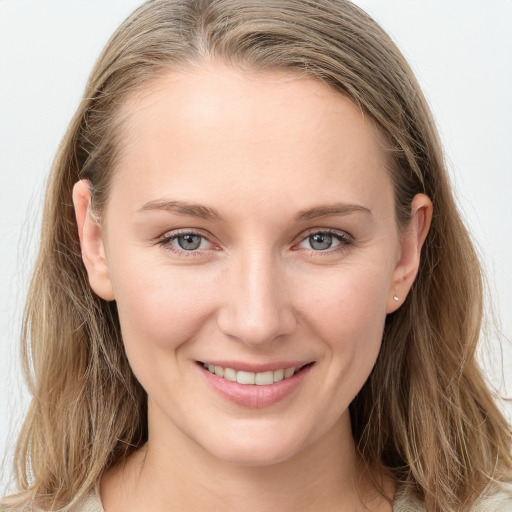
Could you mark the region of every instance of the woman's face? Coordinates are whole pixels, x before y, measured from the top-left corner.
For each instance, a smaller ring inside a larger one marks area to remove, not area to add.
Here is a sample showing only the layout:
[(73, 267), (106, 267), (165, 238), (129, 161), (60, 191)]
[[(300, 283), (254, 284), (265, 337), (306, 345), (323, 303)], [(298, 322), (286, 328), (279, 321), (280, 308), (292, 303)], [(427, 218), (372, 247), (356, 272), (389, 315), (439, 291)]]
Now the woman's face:
[(223, 460), (247, 464), (264, 464), (288, 459), (333, 432), (349, 432), (348, 406), (367, 379), (379, 352), (386, 314), (397, 308), (413, 281), (420, 242), (404, 242), (395, 223), (393, 191), (384, 156), (372, 122), (351, 101), (317, 81), (284, 73), (249, 75), (217, 64), (162, 77), (143, 95), (131, 97), (125, 106), (124, 141), (101, 229), (87, 216), (82, 242), (92, 287), (105, 299), (116, 299), (127, 355), (136, 376), (148, 393), (150, 432), (173, 433)]

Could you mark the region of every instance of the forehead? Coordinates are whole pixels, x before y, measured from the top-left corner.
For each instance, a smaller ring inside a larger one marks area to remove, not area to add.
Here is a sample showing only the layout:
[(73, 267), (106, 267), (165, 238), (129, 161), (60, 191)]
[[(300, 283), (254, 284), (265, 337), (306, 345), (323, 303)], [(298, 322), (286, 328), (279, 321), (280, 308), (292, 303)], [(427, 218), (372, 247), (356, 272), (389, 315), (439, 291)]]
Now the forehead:
[(210, 64), (184, 71), (170, 72), (156, 80), (144, 91), (130, 97), (125, 104), (121, 135), (122, 144), (119, 164), (114, 177), (114, 190), (128, 182), (138, 191), (137, 201), (149, 201), (160, 195), (186, 193), (186, 200), (201, 202), (211, 200), (212, 190), (228, 199), (230, 194), (250, 194), (270, 200), (274, 197), (287, 198), (293, 203), (300, 197), (317, 194), (322, 201), (367, 200), (373, 186), (376, 193), (384, 187), (390, 188), (384, 153), (380, 147), (378, 132), (371, 118), (363, 113), (353, 102), (318, 80), (283, 71), (268, 73), (244, 72), (224, 65)]

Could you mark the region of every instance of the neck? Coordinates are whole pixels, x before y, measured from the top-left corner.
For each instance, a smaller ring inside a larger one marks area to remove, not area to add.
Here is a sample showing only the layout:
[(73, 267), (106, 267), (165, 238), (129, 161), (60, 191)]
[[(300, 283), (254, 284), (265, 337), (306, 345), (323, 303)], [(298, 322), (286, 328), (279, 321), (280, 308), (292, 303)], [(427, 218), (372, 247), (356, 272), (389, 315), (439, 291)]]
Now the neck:
[[(166, 511), (170, 510), (193, 512), (204, 510), (258, 512), (262, 510), (276, 510), (290, 512), (299, 510), (333, 512), (373, 510), (391, 510), (391, 506), (377, 492), (371, 476), (363, 464), (357, 458), (347, 413), (330, 431), (284, 460), (264, 465), (237, 464), (218, 459), (185, 435), (173, 425), (150, 422), (150, 437), (146, 445), (106, 474), (102, 481), (101, 491), (104, 507), (107, 512), (141, 510)], [(393, 490), (389, 483), (384, 486), (391, 496)]]

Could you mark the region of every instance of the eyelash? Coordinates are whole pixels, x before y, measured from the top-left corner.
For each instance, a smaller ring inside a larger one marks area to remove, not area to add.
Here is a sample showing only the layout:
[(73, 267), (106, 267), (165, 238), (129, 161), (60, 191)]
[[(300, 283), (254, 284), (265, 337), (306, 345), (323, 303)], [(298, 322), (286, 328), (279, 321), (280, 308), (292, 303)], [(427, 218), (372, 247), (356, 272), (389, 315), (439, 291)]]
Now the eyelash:
[[(316, 256), (330, 255), (344, 250), (354, 243), (353, 238), (348, 233), (330, 229), (315, 228), (303, 234), (299, 242), (293, 245), (296, 247), (307, 240), (310, 237), (314, 235), (328, 235), (340, 242), (332, 248), (320, 250), (309, 249), (310, 252)], [(204, 255), (204, 250), (197, 249), (188, 251), (184, 249), (180, 249), (171, 243), (180, 237), (188, 235), (193, 236), (197, 236), (211, 244), (207, 236), (197, 231), (186, 230), (184, 231), (172, 232), (172, 234), (167, 234), (157, 240), (157, 244), (181, 256), (188, 257), (195, 257)], [(219, 250), (217, 249), (205, 249), (208, 250)]]
[(337, 253), (344, 250), (349, 246), (353, 244), (353, 239), (348, 233), (330, 229), (324, 229), (314, 228), (303, 235), (300, 241), (298, 245), (304, 242), (309, 238), (314, 235), (326, 235), (330, 236), (334, 239), (336, 239), (339, 243), (332, 248), (330, 248), (323, 250), (318, 250), (310, 249), (311, 253), (315, 255), (320, 257), (326, 255), (332, 255), (333, 253)]
[[(200, 232), (197, 231), (187, 230), (182, 231), (172, 232), (172, 234), (167, 234), (165, 235), (157, 241), (157, 244), (172, 252), (185, 257), (195, 257), (204, 255), (204, 250), (202, 251), (198, 249), (189, 251), (182, 249), (180, 249), (172, 244), (172, 241), (177, 239), (180, 237), (189, 235), (192, 236), (199, 236), (200, 238), (209, 242), (208, 237)], [(208, 249), (211, 250), (217, 250), (215, 249)]]

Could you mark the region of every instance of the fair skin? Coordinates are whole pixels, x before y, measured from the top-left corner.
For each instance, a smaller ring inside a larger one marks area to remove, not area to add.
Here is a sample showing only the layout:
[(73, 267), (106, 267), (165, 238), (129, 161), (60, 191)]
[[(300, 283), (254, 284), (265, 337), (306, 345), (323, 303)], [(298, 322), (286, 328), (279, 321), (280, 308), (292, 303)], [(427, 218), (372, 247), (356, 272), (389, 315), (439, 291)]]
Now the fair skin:
[[(391, 499), (395, 488), (385, 475), (369, 474), (357, 460), (347, 408), (368, 377), (378, 354), (386, 315), (400, 307), (417, 273), (421, 247), (428, 231), (433, 206), (425, 195), (416, 195), (411, 208), (411, 221), (401, 232), (395, 223), (393, 189), (374, 124), (350, 101), (320, 82), (288, 73), (254, 74), (211, 63), (161, 77), (144, 92), (126, 101), (121, 156), (101, 224), (89, 211), (90, 196), (87, 181), (77, 182), (73, 195), (84, 261), (92, 288), (102, 299), (116, 300), (127, 354), (135, 375), (148, 393), (149, 439), (144, 447), (105, 475), (100, 486), (105, 511), (233, 511), (390, 511), (392, 506), (377, 493), (371, 478), (381, 479)], [(268, 375), (278, 381), (261, 385), (234, 383), (221, 375), (225, 368)], [(297, 368), (289, 380), (270, 372)], [(224, 368), (215, 375), (204, 367), (204, 363)]]

